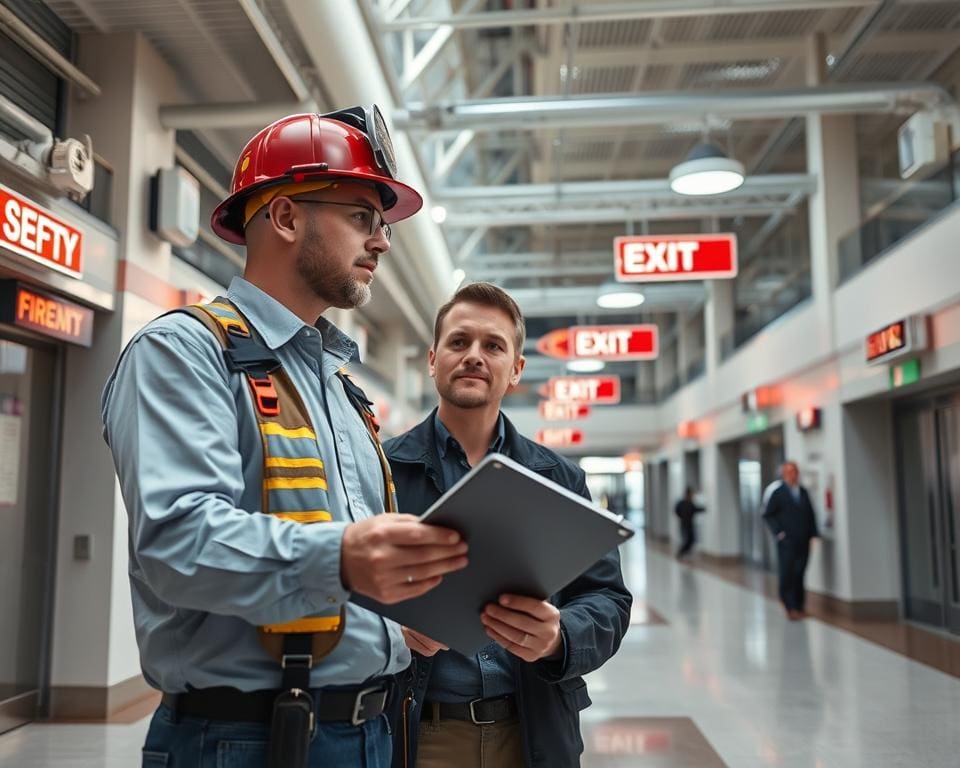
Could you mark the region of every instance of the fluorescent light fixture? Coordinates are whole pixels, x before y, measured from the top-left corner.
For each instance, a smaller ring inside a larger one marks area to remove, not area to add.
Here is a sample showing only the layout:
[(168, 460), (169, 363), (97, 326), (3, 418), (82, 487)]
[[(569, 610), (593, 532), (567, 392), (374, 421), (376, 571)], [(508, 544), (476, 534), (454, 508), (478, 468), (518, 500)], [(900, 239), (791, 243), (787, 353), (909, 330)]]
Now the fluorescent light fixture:
[(609, 282), (600, 287), (596, 302), (599, 307), (607, 309), (623, 309), (636, 307), (642, 304), (645, 298), (642, 292), (638, 289), (625, 284), (614, 282)]
[(441, 224), (447, 219), (447, 209), (443, 206), (437, 205), (432, 207), (430, 211), (431, 217), (436, 224)]
[(694, 147), (685, 160), (674, 167), (671, 171), (669, 177), (671, 189), (678, 194), (689, 195), (711, 195), (724, 193), (740, 187), (744, 183), (745, 171), (743, 164), (726, 156), (717, 146), (706, 143), (700, 143)]
[(624, 472), (626, 467), (623, 457), (587, 456), (580, 459), (579, 463), (582, 470), (588, 474), (620, 474)]
[(577, 373), (593, 373), (598, 372), (604, 369), (605, 364), (602, 360), (588, 359), (577, 359), (566, 362), (566, 370)]

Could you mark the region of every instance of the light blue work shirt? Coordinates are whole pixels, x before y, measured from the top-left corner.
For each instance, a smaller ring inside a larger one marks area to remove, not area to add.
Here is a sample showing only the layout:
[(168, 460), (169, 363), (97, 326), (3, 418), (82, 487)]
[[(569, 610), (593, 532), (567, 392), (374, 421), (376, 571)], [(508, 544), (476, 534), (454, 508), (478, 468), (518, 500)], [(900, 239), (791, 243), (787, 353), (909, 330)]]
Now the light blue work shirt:
[(352, 603), (340, 580), (340, 547), (346, 525), (385, 510), (382, 469), (370, 435), (334, 374), (358, 355), (354, 343), (323, 317), (312, 328), (270, 296), (242, 278), (233, 279), (227, 295), (278, 356), (304, 402), (312, 420), (325, 466), (332, 521), (306, 525), (260, 513), (263, 457), (260, 434), (245, 377), (228, 371), (218, 340), (200, 321), (179, 312), (155, 320), (134, 337), (107, 383), (102, 400), (104, 436), (112, 450), (129, 518), (130, 576), (135, 624), (143, 670), (148, 683), (168, 693), (223, 685), (248, 690), (280, 687), (280, 665), (262, 649), (257, 638), (257, 625), (287, 622), (346, 604), (346, 627), (338, 647), (312, 669), (311, 686), (350, 685), (404, 669), (411, 660), (398, 625)]
[[(434, 656), (426, 697), (428, 701), (444, 703), (459, 703), (481, 698), (491, 698), (513, 693), (514, 683), (509, 653), (500, 645), (492, 641), (470, 657), (453, 650), (439, 652)], [(465, 452), (459, 443), (450, 433), (436, 414), (434, 420), (437, 450), (443, 473), (443, 491), (447, 490), (467, 474), (470, 468)], [(500, 413), (493, 440), (487, 453), (502, 451), (505, 434), (504, 419)]]

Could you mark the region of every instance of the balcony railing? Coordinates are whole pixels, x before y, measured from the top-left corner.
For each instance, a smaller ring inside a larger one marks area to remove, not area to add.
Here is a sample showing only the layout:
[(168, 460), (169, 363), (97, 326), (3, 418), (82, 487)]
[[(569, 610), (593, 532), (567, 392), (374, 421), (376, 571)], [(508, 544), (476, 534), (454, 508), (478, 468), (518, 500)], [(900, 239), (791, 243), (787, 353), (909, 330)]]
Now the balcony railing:
[(898, 184), (894, 194), (878, 206), (879, 210), (873, 213), (858, 227), (841, 238), (838, 243), (838, 281), (842, 284), (892, 247), (914, 232), (925, 226), (960, 199), (960, 151), (953, 154), (949, 162), (937, 172), (920, 181)]

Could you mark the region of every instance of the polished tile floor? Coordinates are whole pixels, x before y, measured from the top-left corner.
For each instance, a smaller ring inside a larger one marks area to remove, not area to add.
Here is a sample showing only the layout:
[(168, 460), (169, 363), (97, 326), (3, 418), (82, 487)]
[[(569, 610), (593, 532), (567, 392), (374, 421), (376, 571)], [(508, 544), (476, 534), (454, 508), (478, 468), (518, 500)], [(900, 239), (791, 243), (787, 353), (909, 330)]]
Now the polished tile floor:
[[(619, 655), (589, 679), (594, 706), (584, 713), (585, 768), (714, 768), (719, 765), (734, 768), (957, 768), (960, 764), (960, 680), (819, 619), (787, 622), (776, 603), (761, 592), (729, 581), (705, 570), (680, 563), (635, 541), (624, 552), (624, 569), (639, 604)], [(146, 726), (144, 718), (128, 725), (32, 724), (0, 737), (0, 766), (14, 768), (126, 768), (139, 764), (139, 749)]]

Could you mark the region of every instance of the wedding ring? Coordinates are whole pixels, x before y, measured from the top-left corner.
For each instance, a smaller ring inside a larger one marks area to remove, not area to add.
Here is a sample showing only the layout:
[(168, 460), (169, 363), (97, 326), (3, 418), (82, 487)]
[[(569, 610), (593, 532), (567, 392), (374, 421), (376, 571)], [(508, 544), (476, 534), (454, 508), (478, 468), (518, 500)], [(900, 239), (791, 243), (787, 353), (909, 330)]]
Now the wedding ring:
[(413, 578), (411, 574), (408, 574), (406, 578), (406, 580), (407, 584), (411, 584), (413, 582)]

